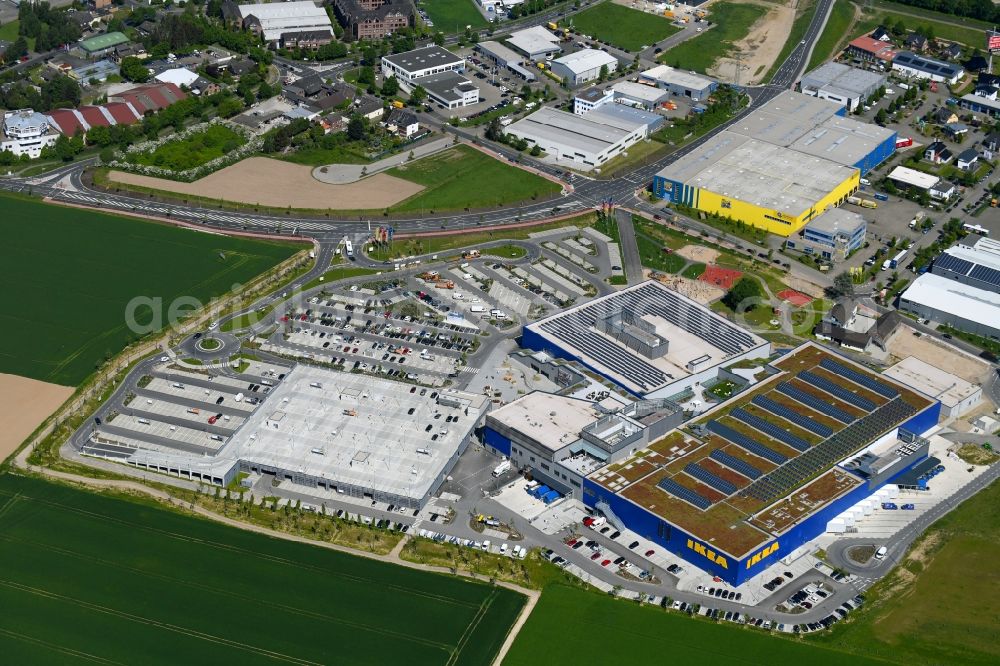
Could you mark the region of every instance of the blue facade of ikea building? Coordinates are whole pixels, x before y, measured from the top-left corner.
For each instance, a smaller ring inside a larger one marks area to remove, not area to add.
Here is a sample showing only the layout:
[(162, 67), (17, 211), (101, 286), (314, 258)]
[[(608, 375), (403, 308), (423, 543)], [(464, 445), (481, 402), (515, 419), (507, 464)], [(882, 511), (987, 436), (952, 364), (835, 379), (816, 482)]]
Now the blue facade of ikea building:
[(863, 176), (889, 158), (895, 153), (898, 134), (893, 131), (890, 136), (877, 145), (874, 149), (853, 165), (860, 170), (862, 176)]
[[(755, 576), (795, 549), (824, 533), (828, 522), (850, 507), (874, 493), (879, 488), (864, 483), (829, 504), (787, 532), (763, 543), (751, 552), (738, 557), (719, 551), (716, 547), (697, 538), (646, 509), (586, 478), (583, 490), (584, 504), (595, 509), (597, 502), (605, 502), (627, 528), (696, 566), (734, 585), (739, 585)], [(916, 433), (925, 432), (938, 422), (941, 404), (936, 401), (898, 427)], [(886, 482), (890, 483), (923, 459), (917, 458)]]

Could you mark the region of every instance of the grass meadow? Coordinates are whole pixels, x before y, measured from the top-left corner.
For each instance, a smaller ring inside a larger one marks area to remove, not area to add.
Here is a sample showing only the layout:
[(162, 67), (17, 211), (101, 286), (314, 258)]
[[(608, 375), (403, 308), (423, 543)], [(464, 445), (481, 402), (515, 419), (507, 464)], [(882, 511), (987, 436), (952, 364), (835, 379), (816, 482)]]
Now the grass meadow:
[(645, 46), (651, 46), (682, 30), (664, 17), (630, 8), (608, 1), (581, 12), (573, 17), (573, 26), (576, 31), (596, 38), (630, 52), (636, 52)]
[(298, 251), (295, 245), (228, 237), (85, 210), (51, 205), (25, 198), (0, 196), (0, 229), (4, 236), (0, 256), (9, 276), (4, 288), (5, 306), (0, 313), (0, 371), (64, 385), (77, 385), (100, 364), (138, 337), (126, 324), (126, 307), (135, 296), (161, 300), (162, 308), (143, 305), (135, 309), (134, 321), (145, 326), (155, 326), (154, 315), (166, 326), (167, 308), (179, 297), (191, 297), (205, 303), (260, 274)]
[(388, 174), (423, 185), (426, 189), (390, 208), (389, 212), (410, 212), (456, 210), (467, 208), (482, 208), (509, 204), (560, 192), (560, 186), (553, 182), (463, 145), (458, 145), (443, 152), (388, 170)]
[(639, 606), (633, 602), (615, 599), (605, 594), (559, 585), (547, 587), (504, 661), (504, 666), (568, 666), (579, 664), (583, 654), (587, 664), (724, 664), (728, 666), (790, 665), (837, 666), (847, 663), (857, 666), (874, 666), (885, 662), (853, 656), (838, 650), (807, 645), (801, 642), (773, 637), (761, 631), (729, 623), (721, 624), (676, 613), (668, 613), (657, 606)]
[(658, 59), (663, 63), (686, 70), (691, 70), (703, 73), (710, 68), (720, 59), (729, 55), (735, 43), (746, 37), (752, 25), (769, 10), (765, 6), (750, 4), (739, 4), (724, 1), (711, 5), (711, 19), (715, 25), (712, 29), (685, 41), (662, 53)]

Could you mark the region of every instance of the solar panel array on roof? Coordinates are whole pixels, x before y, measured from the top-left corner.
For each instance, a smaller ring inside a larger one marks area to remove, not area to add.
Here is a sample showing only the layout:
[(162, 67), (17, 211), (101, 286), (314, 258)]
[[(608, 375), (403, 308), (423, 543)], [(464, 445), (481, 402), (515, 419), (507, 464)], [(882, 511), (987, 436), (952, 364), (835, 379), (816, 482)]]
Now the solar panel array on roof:
[(685, 473), (719, 491), (729, 496), (737, 491), (738, 487), (695, 463), (690, 463), (684, 467)]
[(759, 343), (752, 335), (672, 291), (661, 288), (653, 284), (645, 284), (633, 290), (629, 290), (608, 298), (602, 299), (542, 322), (539, 327), (547, 333), (576, 347), (601, 364), (645, 387), (655, 387), (675, 378), (629, 352), (609, 343), (606, 338), (594, 330), (597, 320), (617, 310), (624, 309), (662, 319), (698, 337), (726, 354), (733, 355), (752, 349)]
[(664, 478), (656, 485), (661, 489), (678, 498), (688, 502), (702, 510), (708, 509), (713, 504), (710, 500), (699, 494), (679, 484), (670, 478)]
[(706, 428), (710, 431), (728, 440), (753, 454), (779, 465), (785, 462), (788, 459), (783, 455), (717, 421), (713, 420), (706, 423)]
[(937, 258), (934, 262), (935, 267), (965, 276), (974, 265), (972, 262), (944, 253)]
[[(824, 358), (819, 365), (825, 369), (850, 380), (859, 385), (869, 389), (882, 396), (890, 399), (899, 395), (899, 391), (895, 387), (879, 381), (863, 373), (857, 371), (830, 358)], [(1000, 271), (993, 271), (999, 275)]]
[(758, 479), (740, 493), (741, 497), (750, 497), (768, 504), (788, 494), (841, 460), (867, 445), (892, 428), (904, 421), (917, 410), (898, 397), (866, 415), (809, 450)]
[(777, 391), (817, 411), (833, 418), (846, 424), (851, 423), (856, 420), (852, 415), (801, 390), (788, 382), (782, 382), (776, 388)]
[(715, 449), (711, 453), (709, 457), (738, 473), (750, 479), (754, 480), (760, 477), (763, 473), (762, 471), (740, 459), (719, 449)]
[(975, 265), (969, 274), (969, 277), (978, 280), (994, 285), (1000, 286), (1000, 271), (995, 269), (980, 265)]
[(808, 371), (799, 372), (798, 378), (807, 383), (828, 393), (841, 400), (866, 411), (873, 411), (877, 406), (874, 402), (855, 394), (823, 377), (814, 374)]
[(819, 423), (802, 415), (764, 395), (758, 395), (753, 398), (752, 403), (788, 421), (823, 437), (829, 437), (834, 431), (824, 424)]
[(731, 411), (730, 415), (776, 440), (784, 443), (800, 451), (805, 451), (810, 448), (810, 444), (804, 440), (794, 435), (772, 423), (761, 418), (742, 409), (737, 408)]

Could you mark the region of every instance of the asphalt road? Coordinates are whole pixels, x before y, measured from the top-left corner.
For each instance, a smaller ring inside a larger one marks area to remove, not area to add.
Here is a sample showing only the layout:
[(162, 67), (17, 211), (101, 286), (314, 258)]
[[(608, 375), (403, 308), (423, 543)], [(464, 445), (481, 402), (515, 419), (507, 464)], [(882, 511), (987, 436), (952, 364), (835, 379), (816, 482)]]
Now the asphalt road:
[[(804, 45), (799, 43), (777, 71), (772, 83), (763, 87), (747, 89), (752, 101), (740, 116), (660, 160), (641, 167), (619, 179), (606, 181), (578, 179), (573, 192), (544, 202), (529, 202), (482, 213), (454, 213), (392, 220), (398, 234), (446, 230), (466, 230), (484, 226), (504, 226), (526, 221), (547, 219), (555, 214), (582, 212), (592, 209), (605, 199), (611, 199), (621, 206), (635, 201), (635, 191), (649, 185), (654, 174), (692, 152), (732, 123), (759, 107), (793, 84), (805, 65), (809, 44), (818, 37), (833, 0), (823, 0), (807, 32)], [(93, 160), (72, 164), (37, 178), (9, 178), (0, 180), (0, 189), (45, 196), (57, 201), (92, 207), (172, 218), (222, 230), (242, 230), (273, 234), (295, 234), (320, 240), (330, 240), (345, 233), (366, 233), (369, 225), (369, 220), (349, 218), (317, 218), (293, 216), (280, 217), (247, 212), (230, 212), (202, 206), (162, 204), (137, 196), (98, 191), (83, 184), (82, 172)], [(497, 151), (510, 158), (516, 155), (512, 150), (496, 146)], [(70, 182), (70, 190), (58, 183), (67, 175)], [(545, 16), (534, 16), (531, 24), (544, 23)], [(548, 171), (553, 167), (533, 164)]]
[[(852, 538), (838, 540), (827, 549), (827, 559), (834, 566), (871, 580), (880, 578), (901, 562), (913, 541), (919, 536), (933, 523), (1000, 477), (1000, 465), (995, 464), (986, 472), (975, 478), (950, 497), (937, 504), (887, 540), (858, 539)], [(887, 556), (881, 560), (872, 559), (868, 563), (860, 564), (853, 561), (846, 555), (849, 549), (859, 545), (887, 546)]]
[(643, 271), (631, 213), (623, 209), (616, 209), (616, 219), (618, 224), (624, 273), (630, 285), (638, 284), (643, 279)]

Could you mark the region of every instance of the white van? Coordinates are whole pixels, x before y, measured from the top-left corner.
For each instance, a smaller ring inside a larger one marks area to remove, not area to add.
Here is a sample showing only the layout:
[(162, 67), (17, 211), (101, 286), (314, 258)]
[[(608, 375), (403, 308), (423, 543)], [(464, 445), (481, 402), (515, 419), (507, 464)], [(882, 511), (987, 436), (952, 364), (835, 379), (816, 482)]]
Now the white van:
[(880, 560), (884, 559), (887, 553), (887, 546), (882, 546), (876, 551), (875, 556), (875, 560)]
[(868, 179), (864, 178), (861, 178), (859, 182), (862, 185), (868, 186), (872, 184), (871, 183)]
[(150, 425), (150, 421), (144, 418), (140, 418), (136, 421), (140, 424), (146, 425)]
[(484, 313), (485, 311), (485, 307), (481, 306), (473, 306), (470, 308), (470, 312), (475, 313)]

